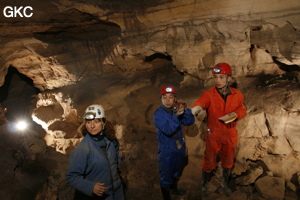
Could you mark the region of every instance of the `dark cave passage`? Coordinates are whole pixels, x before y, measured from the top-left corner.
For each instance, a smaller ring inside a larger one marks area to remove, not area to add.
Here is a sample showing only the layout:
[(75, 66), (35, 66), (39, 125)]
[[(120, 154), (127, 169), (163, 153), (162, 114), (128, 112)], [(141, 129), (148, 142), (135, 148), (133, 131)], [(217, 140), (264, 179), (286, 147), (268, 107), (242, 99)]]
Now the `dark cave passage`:
[(37, 95), (40, 91), (36, 88), (35, 88), (32, 80), (24, 75), (19, 73), (17, 69), (11, 66), (9, 67), (7, 75), (6, 75), (4, 84), (0, 88), (0, 100), (1, 104), (7, 108), (6, 116), (8, 120), (14, 122), (18, 120), (25, 120), (32, 125), (36, 124), (31, 120), (31, 103), (33, 99), (33, 95)]

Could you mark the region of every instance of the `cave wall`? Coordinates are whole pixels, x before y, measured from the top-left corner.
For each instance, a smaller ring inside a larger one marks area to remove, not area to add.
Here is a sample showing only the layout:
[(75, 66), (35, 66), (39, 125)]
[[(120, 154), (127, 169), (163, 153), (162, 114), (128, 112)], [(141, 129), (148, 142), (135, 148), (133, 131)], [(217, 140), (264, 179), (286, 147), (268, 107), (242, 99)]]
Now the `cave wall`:
[[(76, 132), (85, 108), (92, 103), (101, 103), (107, 111), (109, 119), (113, 122), (122, 145), (123, 175), (128, 187), (127, 195), (133, 199), (138, 199), (152, 194), (142, 191), (142, 188), (153, 188), (158, 192), (157, 146), (155, 129), (152, 120), (152, 114), (161, 103), (158, 94), (160, 87), (166, 84), (174, 84), (178, 89), (180, 98), (186, 100), (190, 106), (202, 91), (214, 85), (210, 69), (216, 62), (227, 62), (232, 66), (237, 87), (244, 93), (247, 115), (239, 124), (238, 128), (240, 135), (236, 166), (234, 172), (237, 177), (249, 169), (249, 162), (264, 162), (264, 171), (270, 171), (288, 181), (294, 180), (300, 168), (299, 151), (299, 104), (297, 100), (299, 96), (300, 34), (300, 2), (296, 0), (280, 1), (268, 0), (264, 1), (210, 0), (206, 1), (194, 0), (128, 1), (55, 1), (48, 2), (30, 1), (26, 3), (35, 5), (33, 18), (0, 18), (1, 29), (0, 34), (0, 86), (4, 83), (5, 77), (10, 66), (33, 80), (33, 85), (41, 91), (35, 98), (32, 116), (34, 121), (42, 126), (46, 133), (44, 139), (47, 145), (66, 156), (81, 141)], [(182, 184), (198, 189), (200, 181), (201, 159), (204, 149), (204, 134), (206, 127), (204, 116), (200, 116), (193, 126), (186, 128), (186, 137), (189, 153), (189, 161), (184, 171)], [(50, 182), (60, 188), (65, 168), (57, 171), (60, 176), (49, 176)], [(2, 9), (10, 1), (1, 1), (0, 6)], [(190, 198), (200, 195), (195, 191)], [(48, 196), (44, 193), (41, 198)]]

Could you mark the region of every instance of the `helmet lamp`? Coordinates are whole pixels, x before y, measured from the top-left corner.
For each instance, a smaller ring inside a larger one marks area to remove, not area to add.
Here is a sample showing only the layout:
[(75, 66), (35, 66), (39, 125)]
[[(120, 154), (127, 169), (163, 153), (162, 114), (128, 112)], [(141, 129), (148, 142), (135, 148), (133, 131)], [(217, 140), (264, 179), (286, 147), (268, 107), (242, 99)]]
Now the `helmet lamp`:
[(223, 70), (220, 68), (213, 68), (214, 73), (218, 74), (219, 73)]
[(95, 119), (96, 115), (96, 113), (92, 112), (87, 112), (86, 114), (85, 112), (84, 118), (88, 120), (91, 120)]

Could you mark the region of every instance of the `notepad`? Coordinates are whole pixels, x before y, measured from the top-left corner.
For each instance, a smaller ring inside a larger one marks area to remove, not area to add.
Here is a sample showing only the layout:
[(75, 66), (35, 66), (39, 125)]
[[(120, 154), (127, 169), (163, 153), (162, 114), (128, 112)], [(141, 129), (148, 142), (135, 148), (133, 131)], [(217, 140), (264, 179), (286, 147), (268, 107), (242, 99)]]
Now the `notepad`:
[(225, 124), (229, 123), (233, 121), (237, 118), (236, 114), (232, 113), (225, 115), (219, 118), (218, 119), (222, 121), (224, 121)]

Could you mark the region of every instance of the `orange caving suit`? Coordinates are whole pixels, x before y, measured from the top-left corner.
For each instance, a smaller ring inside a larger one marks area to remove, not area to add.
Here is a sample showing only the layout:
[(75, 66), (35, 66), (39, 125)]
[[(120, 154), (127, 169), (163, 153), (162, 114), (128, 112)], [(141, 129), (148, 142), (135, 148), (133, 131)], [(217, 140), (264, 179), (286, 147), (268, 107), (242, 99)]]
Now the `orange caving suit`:
[[(219, 93), (215, 87), (213, 87), (204, 92), (198, 99), (194, 102), (193, 107), (198, 106), (207, 111), (208, 125), (208, 130), (206, 136), (206, 147), (202, 163), (202, 169), (207, 172), (211, 172), (216, 166), (217, 160), (217, 155), (221, 150), (221, 165), (224, 169), (229, 170), (233, 167), (234, 163), (235, 152), (238, 140), (238, 134), (236, 128), (236, 121), (241, 119), (246, 115), (246, 110), (244, 104), (243, 105), (244, 98), (241, 92), (234, 88), (230, 87), (230, 94), (228, 94), (226, 103)], [(237, 115), (237, 119), (234, 121), (227, 124), (217, 119), (219, 118), (234, 111)]]

